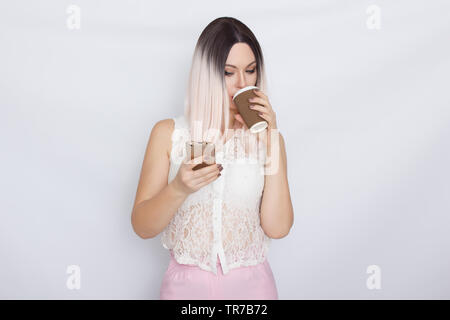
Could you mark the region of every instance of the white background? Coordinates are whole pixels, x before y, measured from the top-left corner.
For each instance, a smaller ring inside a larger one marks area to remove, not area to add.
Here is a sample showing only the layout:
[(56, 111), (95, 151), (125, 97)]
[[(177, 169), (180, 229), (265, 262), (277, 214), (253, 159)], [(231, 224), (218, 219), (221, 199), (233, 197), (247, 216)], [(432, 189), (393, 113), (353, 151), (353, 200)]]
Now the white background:
[[(144, 240), (133, 233), (130, 217), (145, 149), (153, 125), (159, 120), (182, 114), (185, 89), (193, 50), (200, 33), (209, 22), (220, 16), (232, 16), (244, 22), (258, 37), (266, 60), (269, 99), (276, 113), (279, 128), (286, 140), (289, 183), (296, 218), (289, 236), (272, 242), (268, 258), (277, 282), (280, 299), (450, 299), (450, 147), (450, 6), (448, 1), (217, 1), (1, 1), (0, 5), (0, 145), (1, 149), (0, 184), (0, 299), (158, 299), (162, 277), (170, 257), (160, 243), (160, 237)], [(81, 289), (70, 291), (66, 285), (68, 265), (81, 267)], [(366, 286), (367, 268), (373, 264), (381, 268), (381, 289), (371, 290)], [(72, 4), (81, 7), (81, 30), (67, 28), (67, 8)], [(368, 29), (368, 6), (377, 5), (381, 10), (381, 29)]]

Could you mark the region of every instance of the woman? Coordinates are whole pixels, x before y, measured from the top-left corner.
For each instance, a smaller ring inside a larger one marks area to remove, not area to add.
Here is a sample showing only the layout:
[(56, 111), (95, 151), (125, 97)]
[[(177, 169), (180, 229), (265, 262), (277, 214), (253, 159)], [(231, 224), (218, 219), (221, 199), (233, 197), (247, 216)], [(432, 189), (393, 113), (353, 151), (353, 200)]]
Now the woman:
[[(239, 20), (223, 16), (211, 22), (200, 35), (194, 52), (185, 104), (185, 113), (177, 118), (158, 121), (152, 129), (144, 160), (132, 215), (133, 230), (143, 239), (152, 238), (161, 233), (161, 241), (164, 247), (169, 250), (171, 259), (160, 288), (160, 299), (279, 299), (273, 273), (266, 258), (271, 238), (281, 238), (287, 235), (293, 223), (293, 212), (287, 178), (286, 155), (283, 137), (278, 132), (275, 114), (267, 96), (263, 56), (258, 42), (252, 32)], [(259, 88), (255, 93), (254, 108), (268, 124), (267, 130), (257, 134), (251, 134), (231, 98), (235, 93), (246, 86), (255, 86)], [(216, 147), (216, 163), (197, 170), (192, 169), (198, 162), (187, 161), (186, 152), (186, 141), (205, 141), (214, 143)], [(268, 155), (272, 163), (277, 162), (276, 170), (269, 174), (265, 165)], [(256, 151), (244, 138), (256, 140)], [(241, 153), (236, 160), (235, 152)], [(259, 159), (261, 154), (264, 162)]]

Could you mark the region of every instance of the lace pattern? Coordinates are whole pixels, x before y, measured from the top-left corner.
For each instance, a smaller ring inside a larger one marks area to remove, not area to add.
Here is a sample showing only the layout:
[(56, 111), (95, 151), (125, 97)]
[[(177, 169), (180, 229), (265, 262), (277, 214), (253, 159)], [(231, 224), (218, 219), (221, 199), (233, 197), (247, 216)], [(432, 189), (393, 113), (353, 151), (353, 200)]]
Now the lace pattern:
[[(264, 262), (268, 251), (271, 239), (266, 236), (260, 225), (260, 207), (262, 194), (264, 186), (264, 150), (261, 142), (258, 147), (258, 158), (252, 157), (246, 158), (244, 148), (238, 139), (232, 138), (225, 143), (223, 151), (216, 153), (216, 162), (223, 165), (222, 175), (218, 179), (189, 195), (177, 211), (172, 219), (161, 235), (161, 242), (165, 249), (172, 250), (175, 259), (182, 264), (196, 265), (203, 269), (217, 274), (216, 263), (218, 254), (224, 274), (227, 274), (231, 268), (253, 265)], [(172, 136), (172, 147), (168, 182), (172, 181), (178, 172), (181, 162), (185, 155), (185, 144), (189, 139), (189, 131), (187, 122), (183, 115), (174, 119), (175, 127)]]

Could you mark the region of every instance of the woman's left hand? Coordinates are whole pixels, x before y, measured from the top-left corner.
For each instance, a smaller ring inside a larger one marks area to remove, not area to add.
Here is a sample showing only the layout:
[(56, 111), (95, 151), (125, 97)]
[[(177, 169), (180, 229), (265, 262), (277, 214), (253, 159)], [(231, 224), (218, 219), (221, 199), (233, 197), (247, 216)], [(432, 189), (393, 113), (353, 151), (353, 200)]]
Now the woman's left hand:
[[(250, 104), (251, 102), (250, 108), (253, 110), (258, 111), (260, 117), (267, 121), (268, 125), (268, 130), (273, 129), (277, 129), (276, 116), (274, 112), (267, 96), (261, 91), (256, 89), (252, 91), (258, 96), (253, 98), (249, 99)], [(235, 128), (243, 128), (248, 129), (241, 115), (239, 113), (235, 115), (235, 119), (240, 123), (239, 127), (235, 122)]]
[(273, 129), (277, 129), (276, 116), (275, 112), (274, 112), (272, 107), (267, 96), (260, 90), (256, 89), (252, 91), (258, 96), (253, 98), (249, 99), (251, 109), (259, 112), (258, 115), (268, 122), (268, 130)]

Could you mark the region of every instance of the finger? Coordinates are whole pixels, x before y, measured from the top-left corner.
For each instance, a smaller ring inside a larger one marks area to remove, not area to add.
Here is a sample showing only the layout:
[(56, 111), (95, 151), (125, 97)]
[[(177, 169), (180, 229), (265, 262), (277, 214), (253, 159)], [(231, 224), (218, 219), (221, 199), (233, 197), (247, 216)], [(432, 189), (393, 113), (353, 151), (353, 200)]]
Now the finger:
[(271, 117), (266, 113), (258, 113), (259, 116), (268, 122), (268, 125), (271, 125)]
[(214, 170), (204, 174), (205, 175), (199, 176), (196, 178), (194, 178), (193, 183), (195, 183), (197, 184), (209, 179), (211, 177), (220, 173), (219, 169), (214, 169)]
[(219, 170), (219, 164), (213, 163), (215, 164), (208, 165), (200, 169), (194, 171), (193, 179), (194, 178), (196, 178), (201, 177), (212, 172), (220, 171)]
[(200, 188), (210, 183), (220, 177), (219, 174), (220, 173), (214, 173), (214, 172), (209, 175), (201, 180), (197, 181), (197, 185), (196, 183), (195, 188)]
[[(192, 159), (187, 159), (186, 165), (187, 163), (188, 168), (192, 169), (192, 168), (201, 163), (202, 163), (203, 157), (203, 155), (201, 155)], [(188, 158), (187, 156), (186, 158)]]
[(266, 120), (270, 119), (270, 118), (267, 113), (263, 113), (259, 112), (258, 115)]
[(255, 94), (260, 97), (264, 97), (263, 98), (267, 96), (262, 92), (262, 91), (258, 89), (254, 89), (253, 92)]
[(258, 105), (250, 105), (250, 109), (257, 111), (260, 111), (264, 113), (264, 112), (268, 112), (268, 111), (267, 107)]
[(254, 98), (250, 98), (252, 99), (248, 101), (252, 104), (256, 104), (267, 105), (267, 101), (265, 99), (258, 97), (252, 97)]

